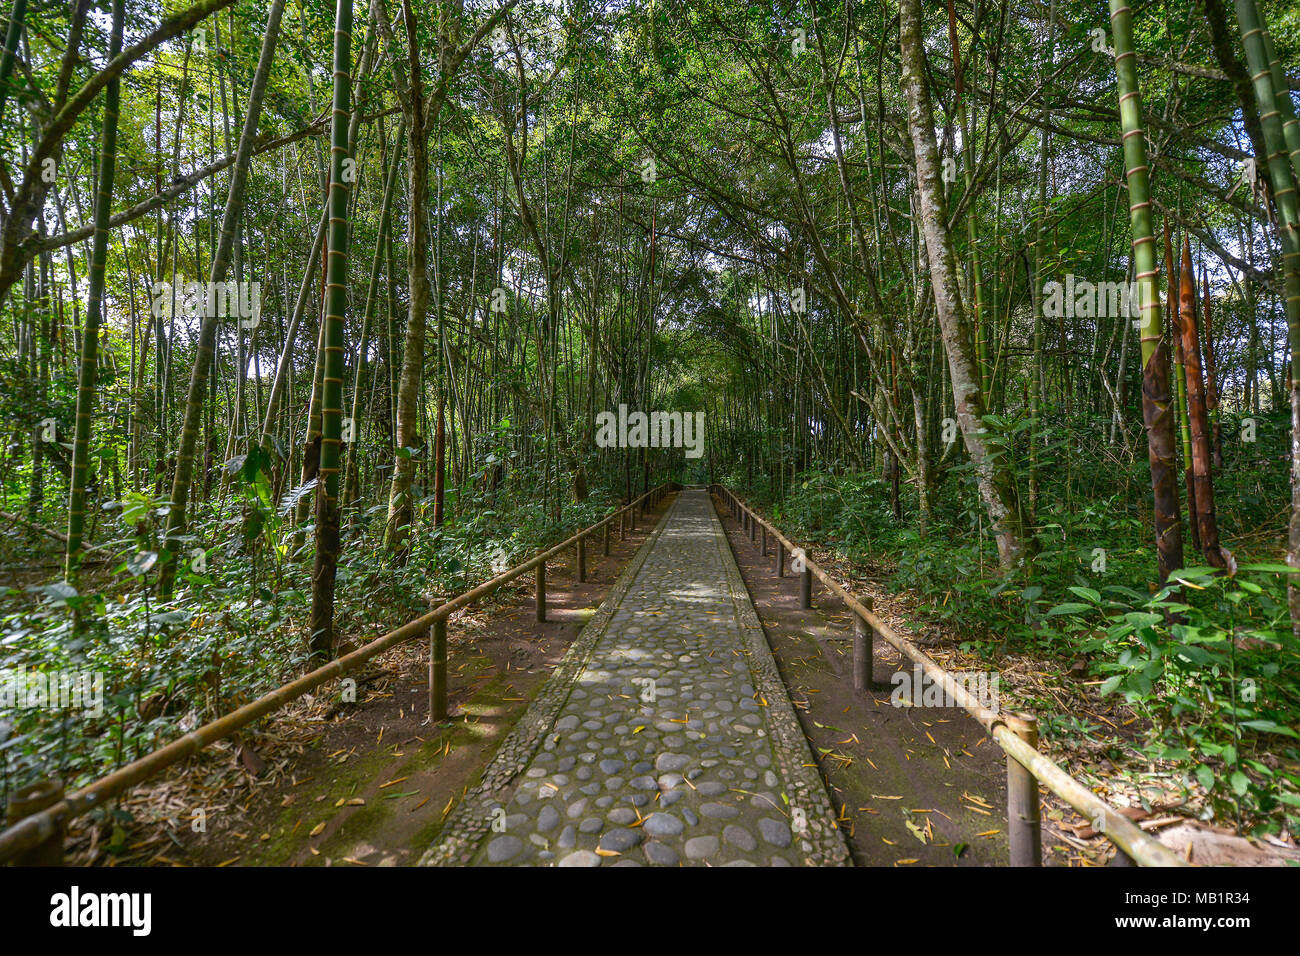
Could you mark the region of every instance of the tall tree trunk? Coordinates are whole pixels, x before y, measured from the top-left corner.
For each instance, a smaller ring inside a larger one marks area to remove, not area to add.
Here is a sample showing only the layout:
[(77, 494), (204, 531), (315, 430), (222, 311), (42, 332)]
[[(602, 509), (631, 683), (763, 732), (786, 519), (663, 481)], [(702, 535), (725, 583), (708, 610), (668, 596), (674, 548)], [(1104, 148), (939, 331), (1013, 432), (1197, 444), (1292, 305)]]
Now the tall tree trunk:
[[(208, 376), (213, 362), (219, 317), (205, 314), (202, 319), (188, 390), (167, 519), (166, 558), (161, 575), (160, 590), (165, 596), (170, 594), (186, 528), (187, 510), (193, 478), (195, 450), (198, 440)], [(216, 252), (210, 266), (209, 286), (224, 282), (231, 262), (236, 224), (245, 203), (247, 175), (262, 108), (263, 97), (274, 57), (284, 0), (272, 0), (258, 63), (249, 94), (247, 110), (234, 164)]]
[(926, 72), (920, 0), (900, 0), (900, 48), (902, 63), (902, 82), (907, 99), (909, 125), (916, 164), (917, 187), (927, 257), (934, 298), (950, 372), (956, 416), (977, 476), (977, 481), (998, 548), (1001, 567), (1007, 570), (1020, 566), (1026, 556), (1023, 524), (1014, 482), (1005, 458), (991, 455), (983, 419), (985, 413), (971, 333), (962, 304), (940, 175), (940, 162), (934, 133), (935, 125)]
[(1202, 267), (1204, 344), (1206, 384), (1206, 401), (1211, 427), (1212, 461), (1214, 469), (1222, 472), (1224, 466), (1221, 437), (1221, 425), (1219, 413), (1219, 387), (1214, 344), (1212, 312), (1213, 308), (1208, 279), (1208, 271)]
[[(1300, 157), (1292, 154), (1288, 163), (1286, 132), (1282, 116), (1290, 111), (1290, 92), (1281, 84), (1276, 86), (1268, 52), (1264, 25), (1253, 0), (1236, 0), (1235, 7), (1253, 83), (1267, 153), (1267, 163), (1277, 217), (1278, 235), (1283, 254), (1284, 298), (1291, 356), (1291, 365), (1287, 388), (1291, 411), (1291, 510), (1288, 533), (1287, 564), (1300, 571), (1300, 209), (1297, 204), (1297, 184), (1300, 180)], [(1293, 573), (1288, 593), (1293, 632), (1300, 639), (1300, 587), (1295, 582)]]
[(347, 301), (348, 205), (349, 189), (344, 170), (349, 144), (351, 41), (353, 22), (353, 0), (337, 0), (333, 65), (334, 82), (329, 189), (329, 225), (321, 443), (318, 490), (316, 495), (315, 554), (312, 575), (312, 605), (309, 619), (312, 653), (326, 656), (333, 648), (333, 616), (335, 584), (340, 536), (339, 504), (345, 335), (344, 317)]
[(1163, 585), (1170, 573), (1184, 565), (1176, 479), (1176, 456), (1170, 394), (1168, 351), (1163, 338), (1158, 285), (1158, 270), (1152, 221), (1148, 162), (1132, 28), (1132, 12), (1125, 0), (1109, 0), (1114, 46), (1125, 166), (1129, 195), (1133, 259), (1141, 309), (1141, 352), (1143, 367), (1143, 416), (1148, 438), (1159, 579)]
[(446, 400), (443, 396), (439, 398), (434, 446), (434, 461), (435, 465), (434, 486), (433, 521), (434, 527), (441, 527), (444, 520), (445, 480), (446, 448), (445, 449), (446, 431), (445, 425)]
[(1180, 316), (1188, 409), (1192, 438), (1192, 466), (1195, 484), (1195, 519), (1199, 532), (1199, 540), (1206, 559), (1212, 567), (1224, 567), (1226, 562), (1219, 543), (1211, 469), (1211, 454), (1207, 404), (1202, 375), (1199, 340), (1195, 313), (1196, 287), (1191, 258), (1189, 239), (1184, 235), (1180, 289)]
[[(97, 400), (98, 346), (104, 311), (105, 273), (109, 237), (108, 222), (110, 215), (116, 163), (120, 92), (119, 79), (115, 77), (106, 86), (99, 161), (99, 176), (93, 216), (94, 228), (91, 261), (89, 267), (89, 292), (85, 326), (83, 330), (70, 484), (67, 542), (65, 558), (65, 578), (74, 579), (81, 560), (91, 425)], [(126, 0), (113, 0), (109, 58), (115, 58), (121, 50)]]
[[(20, 37), (23, 31), (27, 0), (14, 0), (9, 19), (3, 48), (0, 52), (0, 121), (2, 121)], [(115, 57), (120, 50), (120, 39), (117, 47), (111, 55)]]
[(419, 404), (430, 288), (428, 269), (428, 129), (425, 123), (425, 100), (415, 18), (408, 0), (403, 5), (406, 32), (409, 81), (399, 84), (409, 132), (407, 144), (408, 210), (408, 315), (402, 365), (396, 403), (397, 452), (390, 492), (384, 542), (390, 553), (403, 560), (408, 549), (408, 536), (413, 517), (411, 486), (415, 470), (414, 453), (425, 444), (418, 432)]
[(1173, 348), (1173, 387), (1176, 392), (1175, 414), (1177, 421), (1177, 431), (1181, 441), (1189, 535), (1193, 552), (1201, 553), (1201, 548), (1193, 455), (1183, 358), (1183, 339), (1179, 332), (1182, 327), (1182, 311), (1180, 307), (1179, 280), (1172, 248), (1169, 224), (1165, 221), (1163, 225), (1165, 271), (1167, 278), (1166, 301)]

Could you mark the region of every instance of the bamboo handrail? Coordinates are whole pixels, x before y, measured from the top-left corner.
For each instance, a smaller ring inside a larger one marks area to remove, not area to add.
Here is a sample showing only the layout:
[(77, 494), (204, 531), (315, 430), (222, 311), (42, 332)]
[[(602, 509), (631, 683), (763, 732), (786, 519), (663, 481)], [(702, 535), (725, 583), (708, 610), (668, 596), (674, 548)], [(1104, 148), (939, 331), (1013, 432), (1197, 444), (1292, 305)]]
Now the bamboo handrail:
[(723, 485), (715, 483), (716, 488), (792, 553), (799, 552), (806, 568), (889, 643), (919, 666), (989, 732), (991, 738), (1047, 788), (1088, 818), (1096, 828), (1138, 864), (1144, 866), (1186, 866), (1187, 862), (1118, 812), (1073, 778), (1056, 763), (1016, 735), (1008, 726), (1004, 716), (985, 707), (941, 666), (910, 641), (896, 632), (808, 557), (806, 550), (795, 545), (742, 499)]
[(49, 807), (27, 817), (0, 833), (0, 861), (39, 845), (57, 833), (65, 822), (105, 803), (107, 799), (139, 783), (167, 767), (194, 754), (257, 719), (272, 712), (327, 681), (345, 676), (373, 657), (401, 643), (423, 637), (435, 621), (442, 621), (538, 566), (628, 512), (672, 487), (672, 483), (664, 483), (611, 513), (607, 517), (527, 561), (442, 604), (427, 613), (229, 713), (91, 783)]

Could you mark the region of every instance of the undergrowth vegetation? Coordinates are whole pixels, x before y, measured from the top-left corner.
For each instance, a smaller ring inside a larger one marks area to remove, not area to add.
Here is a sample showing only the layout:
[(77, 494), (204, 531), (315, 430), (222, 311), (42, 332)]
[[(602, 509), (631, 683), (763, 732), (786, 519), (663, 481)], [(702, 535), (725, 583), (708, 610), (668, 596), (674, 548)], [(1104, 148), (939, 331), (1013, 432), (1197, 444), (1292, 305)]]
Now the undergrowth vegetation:
[[(1292, 634), (1286, 601), (1287, 569), (1275, 544), (1285, 536), (1287, 422), (1279, 415), (1259, 420), (1256, 443), (1225, 443), (1226, 468), (1216, 479), (1223, 540), (1236, 559), (1235, 574), (1189, 565), (1161, 589), (1149, 583), (1155, 560), (1145, 456), (1131, 459), (1126, 469), (1109, 469), (1095, 457), (1079, 457), (1095, 429), (1090, 423), (1053, 422), (1055, 442), (1035, 511), (1035, 554), (1019, 572), (1003, 574), (982, 516), (970, 468), (952, 468), (931, 494), (933, 513), (924, 535), (913, 520), (918, 496), (904, 485), (905, 521), (895, 521), (885, 480), (850, 472), (808, 471), (797, 475), (781, 499), (770, 483), (751, 488), (752, 496), (795, 536), (828, 547), (854, 567), (887, 567), (882, 585), (910, 593), (915, 623), (939, 627), (962, 649), (996, 663), (1007, 655), (1025, 655), (1052, 662), (1056, 673), (1101, 697), (1100, 708), (1124, 705), (1133, 721), (1109, 726), (1063, 710), (1055, 697), (1041, 693), (1021, 703), (1038, 714), (1045, 737), (1107, 739), (1109, 755), (1134, 769), (1173, 768), (1186, 792), (1204, 796), (1204, 817), (1257, 829), (1300, 828), (1300, 648)], [(1028, 456), (1017, 434), (1002, 447), (1019, 472)], [(1236, 434), (1237, 423), (1228, 417), (1223, 433)], [(1187, 546), (1188, 565), (1200, 556)]]

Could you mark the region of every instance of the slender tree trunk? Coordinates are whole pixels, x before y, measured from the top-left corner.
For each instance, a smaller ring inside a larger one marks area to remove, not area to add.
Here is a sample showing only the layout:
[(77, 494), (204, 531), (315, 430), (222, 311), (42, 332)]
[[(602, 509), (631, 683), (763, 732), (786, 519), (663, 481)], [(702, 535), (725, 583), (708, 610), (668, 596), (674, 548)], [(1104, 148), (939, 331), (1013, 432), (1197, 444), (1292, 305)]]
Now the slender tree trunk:
[(316, 494), (315, 553), (312, 575), (312, 603), (310, 615), (310, 637), (313, 654), (328, 655), (334, 646), (333, 625), (334, 594), (340, 535), (339, 502), (345, 336), (344, 317), (347, 301), (348, 214), (349, 187), (344, 170), (349, 144), (351, 41), (353, 22), (353, 0), (337, 0), (333, 65), (334, 76), (330, 174), (328, 200), (330, 223), (329, 227), (323, 388), (322, 393), (322, 427), (318, 489)]
[(1195, 489), (1195, 521), (1199, 531), (1199, 540), (1206, 559), (1212, 567), (1226, 567), (1225, 555), (1220, 551), (1211, 468), (1211, 457), (1209, 427), (1206, 396), (1202, 376), (1199, 341), (1195, 311), (1196, 289), (1189, 242), (1185, 234), (1183, 249), (1180, 288), (1180, 316), (1188, 410), (1192, 436), (1192, 457), (1190, 465), (1194, 473)]
[(1163, 338), (1158, 285), (1158, 270), (1152, 219), (1146, 144), (1132, 30), (1132, 12), (1125, 0), (1109, 0), (1116, 64), (1125, 166), (1129, 195), (1133, 258), (1141, 311), (1141, 351), (1143, 367), (1143, 415), (1148, 437), (1159, 580), (1163, 584), (1171, 573), (1184, 565), (1176, 479), (1176, 456), (1170, 394), (1168, 351)]
[[(1291, 413), (1291, 510), (1288, 533), (1287, 564), (1300, 571), (1300, 208), (1297, 204), (1297, 184), (1300, 180), (1300, 157), (1293, 152), (1288, 163), (1288, 145), (1283, 116), (1290, 111), (1290, 91), (1275, 82), (1267, 47), (1265, 27), (1253, 0), (1236, 0), (1235, 7), (1253, 83), (1267, 153), (1267, 163), (1277, 217), (1278, 236), (1282, 251), (1284, 283), (1284, 303), (1288, 327), (1291, 364), (1287, 387)], [(1295, 574), (1287, 592), (1294, 635), (1300, 639), (1300, 586), (1294, 583)]]
[(1164, 261), (1167, 280), (1166, 299), (1169, 323), (1173, 345), (1173, 387), (1176, 392), (1175, 412), (1177, 419), (1177, 429), (1181, 442), (1189, 536), (1193, 552), (1200, 553), (1202, 549), (1198, 522), (1197, 492), (1188, 406), (1183, 354), (1184, 348), (1183, 337), (1179, 334), (1183, 321), (1179, 290), (1180, 285), (1173, 252), (1169, 226), (1167, 222), (1163, 226), (1165, 256)]
[[(219, 317), (206, 314), (202, 318), (188, 390), (167, 519), (166, 558), (161, 575), (160, 590), (165, 596), (170, 594), (186, 527), (187, 511), (193, 479), (194, 461), (209, 374), (213, 362)], [(258, 63), (250, 90), (247, 110), (234, 164), (216, 252), (209, 272), (209, 287), (224, 282), (231, 262), (236, 224), (245, 203), (247, 175), (262, 109), (263, 97), (274, 57), (284, 0), (272, 0)]]
[[(104, 311), (106, 261), (109, 239), (108, 221), (110, 215), (116, 165), (120, 91), (119, 80), (115, 76), (106, 87), (99, 162), (99, 176), (94, 208), (94, 235), (89, 274), (89, 292), (85, 326), (83, 330), (70, 486), (65, 576), (69, 580), (75, 579), (82, 555), (90, 433), (97, 400), (98, 346)], [(126, 0), (113, 0), (109, 58), (116, 57), (121, 50)]]
[(1027, 555), (1023, 527), (1014, 481), (1005, 458), (991, 456), (983, 418), (985, 414), (971, 332), (963, 310), (940, 175), (940, 163), (934, 132), (935, 126), (926, 72), (920, 0), (900, 0), (900, 45), (902, 64), (902, 83), (907, 99), (910, 134), (916, 163), (917, 188), (932, 288), (951, 377), (955, 410), (999, 551), (1000, 564), (1006, 571), (1019, 567)]

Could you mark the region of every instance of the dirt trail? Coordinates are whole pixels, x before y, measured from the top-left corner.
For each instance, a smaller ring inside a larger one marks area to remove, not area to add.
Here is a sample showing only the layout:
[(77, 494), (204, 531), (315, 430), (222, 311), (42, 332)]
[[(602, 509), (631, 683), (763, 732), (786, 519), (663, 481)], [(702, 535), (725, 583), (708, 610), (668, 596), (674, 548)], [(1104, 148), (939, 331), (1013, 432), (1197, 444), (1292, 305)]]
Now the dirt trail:
[(980, 726), (960, 708), (892, 705), (892, 674), (913, 669), (889, 643), (876, 640), (873, 694), (861, 698), (852, 689), (852, 616), (841, 601), (814, 581), (812, 610), (799, 610), (797, 576), (775, 577), (774, 544), (764, 559), (760, 547), (720, 508), (729, 541), (835, 805), (854, 858), (859, 865), (1005, 866), (1008, 858), (1005, 812), (1005, 757)]

